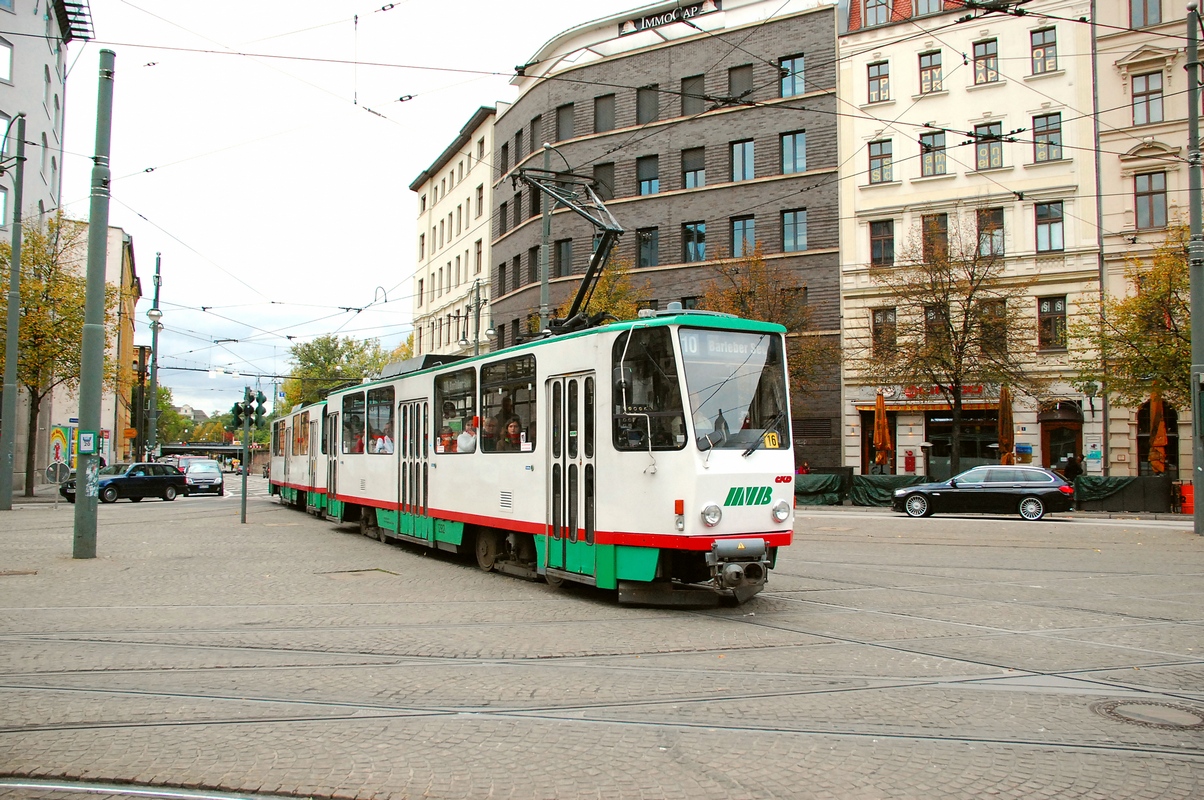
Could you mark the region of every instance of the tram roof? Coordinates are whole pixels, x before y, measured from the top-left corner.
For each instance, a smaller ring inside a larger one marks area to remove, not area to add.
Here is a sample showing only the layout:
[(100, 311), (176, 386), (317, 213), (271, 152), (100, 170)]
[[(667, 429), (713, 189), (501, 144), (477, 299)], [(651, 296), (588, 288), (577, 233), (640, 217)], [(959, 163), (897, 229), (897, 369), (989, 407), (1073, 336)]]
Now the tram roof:
[[(614, 322), (605, 325), (569, 333), (529, 340), (503, 349), (461, 359), (454, 362), (456, 366), (473, 364), (505, 354), (516, 354), (572, 339), (603, 334), (620, 332), (638, 327), (663, 327), (667, 326), (698, 327), (719, 330), (771, 333), (786, 333), (787, 329), (780, 324), (747, 319), (725, 314), (681, 312)], [(328, 397), (393, 381), (400, 376), (393, 375), (351, 386), (347, 386), (331, 392)], [(417, 371), (406, 373), (406, 377), (423, 374), (452, 365), (438, 364)]]

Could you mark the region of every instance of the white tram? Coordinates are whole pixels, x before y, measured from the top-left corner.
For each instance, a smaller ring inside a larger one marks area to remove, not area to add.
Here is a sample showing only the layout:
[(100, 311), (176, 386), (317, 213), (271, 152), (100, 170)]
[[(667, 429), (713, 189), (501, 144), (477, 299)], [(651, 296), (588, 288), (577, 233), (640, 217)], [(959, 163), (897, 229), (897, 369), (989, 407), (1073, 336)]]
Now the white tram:
[[(325, 476), (315, 475), (316, 407), (296, 411), (283, 427), (281, 442), (296, 442), (298, 428), (309, 431), (307, 444), (293, 443), (293, 453), (308, 448), (309, 459), (284, 458), (279, 486), (324, 497), (326, 516), (340, 522), (357, 522), (365, 534), (475, 555), (479, 567), (557, 583), (568, 580), (616, 590), (622, 603), (711, 605), (724, 595), (742, 601), (763, 589), (779, 547), (790, 544), (793, 533), (793, 455), (783, 327), (711, 313), (682, 311), (675, 303), (670, 310), (632, 320), (528, 342), (504, 350), (331, 392), (325, 405)], [(273, 437), (272, 482), (277, 485), (277, 438)], [(307, 470), (308, 484), (297, 479), (299, 469)]]
[(283, 503), (320, 515), (325, 513), (326, 497), (327, 456), (325, 446), (326, 402), (322, 401), (312, 405), (295, 407), (290, 414), (276, 420), (272, 424), (270, 473), (270, 493), (279, 495)]

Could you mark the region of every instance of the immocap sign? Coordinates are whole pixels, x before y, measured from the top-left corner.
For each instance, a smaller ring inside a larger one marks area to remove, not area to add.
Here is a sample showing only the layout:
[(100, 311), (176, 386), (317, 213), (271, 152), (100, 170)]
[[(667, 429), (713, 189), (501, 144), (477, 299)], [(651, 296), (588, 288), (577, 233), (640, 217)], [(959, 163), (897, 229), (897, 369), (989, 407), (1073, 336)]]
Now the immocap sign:
[(619, 35), (624, 36), (685, 20), (698, 16), (722, 10), (722, 0), (706, 0), (702, 2), (670, 9), (661, 13), (624, 21), (619, 24)]

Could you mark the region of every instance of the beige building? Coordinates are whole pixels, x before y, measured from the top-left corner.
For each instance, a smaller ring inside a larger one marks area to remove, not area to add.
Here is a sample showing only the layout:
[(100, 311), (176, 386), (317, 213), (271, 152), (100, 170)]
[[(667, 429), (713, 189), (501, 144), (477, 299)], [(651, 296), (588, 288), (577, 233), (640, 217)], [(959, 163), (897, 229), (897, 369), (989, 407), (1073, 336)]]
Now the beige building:
[[(877, 387), (862, 374), (857, 359), (879, 337), (892, 335), (900, 315), (919, 313), (899, 306), (871, 277), (871, 267), (886, 267), (919, 252), (921, 229), (938, 238), (961, 235), (1004, 260), (1004, 276), (1027, 285), (1019, 314), (1029, 322), (1037, 353), (1029, 366), (1052, 381), (1045, 395), (1015, 401), (1015, 436), (1019, 461), (1058, 466), (1069, 453), (1088, 452), (1088, 471), (1102, 472), (1103, 413), (1100, 400), (1074, 390), (1066, 334), (1068, 322), (1089, 309), (1098, 292), (1100, 270), (1095, 182), (1091, 27), (1074, 21), (1090, 10), (1087, 1), (1039, 0), (1025, 5), (1027, 16), (990, 14), (955, 25), (966, 9), (938, 0), (851, 0), (839, 25), (839, 96), (844, 99), (839, 127), (841, 161), (842, 341), (846, 359), (842, 398), (844, 463), (866, 473), (873, 462), (872, 417), (876, 392), (885, 392), (896, 456), (885, 472), (949, 476), (951, 419), (949, 406), (933, 385)], [(961, 468), (998, 461), (998, 386), (970, 387), (962, 433)]]
[(481, 107), (472, 115), (453, 142), (409, 186), (419, 197), (416, 268), (413, 278), (414, 356), (433, 354), (471, 355), (478, 346), (482, 353), (489, 349), (490, 251), (492, 189), (494, 181), (491, 164), (495, 107)]

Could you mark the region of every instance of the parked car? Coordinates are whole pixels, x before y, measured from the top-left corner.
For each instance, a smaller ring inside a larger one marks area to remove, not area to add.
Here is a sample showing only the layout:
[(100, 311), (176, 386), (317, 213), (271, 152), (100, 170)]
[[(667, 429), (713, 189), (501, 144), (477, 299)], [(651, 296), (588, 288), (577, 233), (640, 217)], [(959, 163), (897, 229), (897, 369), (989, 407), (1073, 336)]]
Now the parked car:
[[(123, 497), (137, 503), (146, 497), (158, 497), (168, 501), (174, 500), (178, 495), (187, 493), (188, 487), (185, 475), (176, 467), (162, 463), (137, 462), (133, 463), (117, 463), (99, 469), (98, 497), (102, 502), (111, 503)], [(60, 487), (59, 493), (72, 503), (76, 499), (76, 478), (71, 478)]]
[(892, 510), (916, 517), (925, 517), (935, 513), (1017, 513), (1026, 520), (1040, 520), (1046, 513), (1072, 510), (1074, 487), (1053, 471), (1037, 467), (988, 465), (976, 467), (945, 481), (900, 488), (894, 492)]
[(185, 471), (189, 495), (205, 492), (214, 492), (220, 496), (225, 494), (223, 475), (219, 463), (215, 461), (199, 461), (189, 464)]

